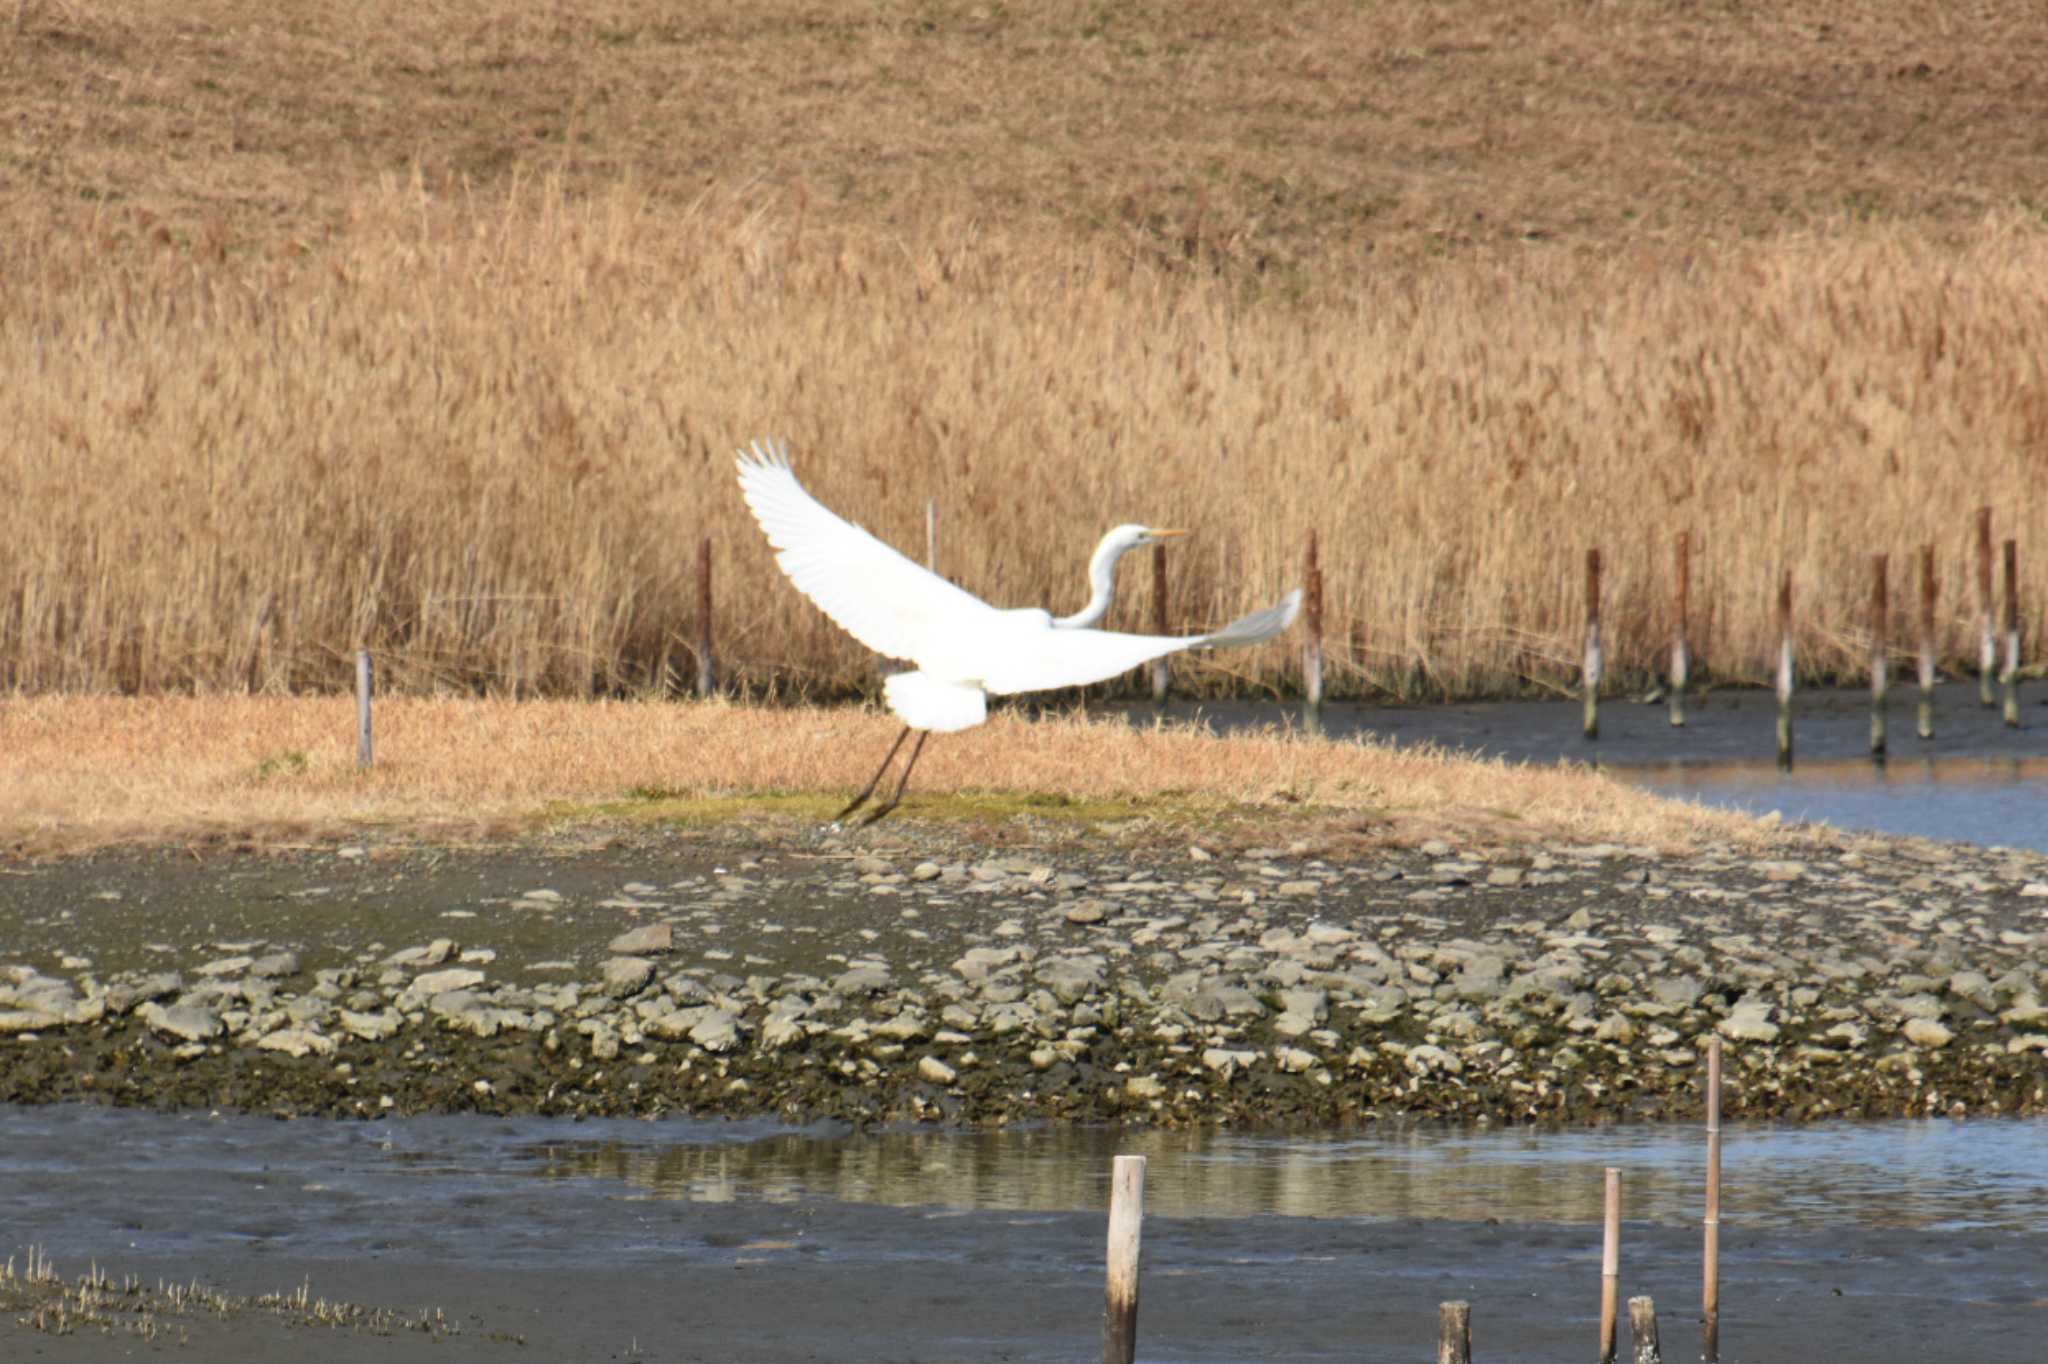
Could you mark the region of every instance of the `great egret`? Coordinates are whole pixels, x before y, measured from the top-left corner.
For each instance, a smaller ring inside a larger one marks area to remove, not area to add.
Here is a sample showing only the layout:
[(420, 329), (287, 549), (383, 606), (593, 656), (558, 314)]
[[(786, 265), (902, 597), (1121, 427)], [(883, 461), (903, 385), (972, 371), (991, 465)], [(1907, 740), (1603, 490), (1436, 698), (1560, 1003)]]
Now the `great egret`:
[(906, 725), (868, 784), (836, 818), (842, 820), (867, 801), (912, 730), (921, 731), (893, 795), (861, 822), (870, 825), (897, 807), (928, 734), (966, 729), (985, 720), (987, 696), (1093, 684), (1179, 650), (1256, 644), (1275, 637), (1294, 621), (1301, 601), (1299, 588), (1277, 604), (1204, 635), (1167, 638), (1090, 629), (1109, 609), (1116, 560), (1128, 549), (1180, 532), (1121, 525), (1106, 536), (1090, 559), (1091, 599), (1081, 612), (1057, 620), (1043, 609), (997, 609), (911, 560), (820, 504), (798, 483), (783, 444), (768, 439), (735, 454), (741, 491), (792, 583), (842, 628), (879, 654), (912, 662), (916, 668), (885, 678), (885, 702)]

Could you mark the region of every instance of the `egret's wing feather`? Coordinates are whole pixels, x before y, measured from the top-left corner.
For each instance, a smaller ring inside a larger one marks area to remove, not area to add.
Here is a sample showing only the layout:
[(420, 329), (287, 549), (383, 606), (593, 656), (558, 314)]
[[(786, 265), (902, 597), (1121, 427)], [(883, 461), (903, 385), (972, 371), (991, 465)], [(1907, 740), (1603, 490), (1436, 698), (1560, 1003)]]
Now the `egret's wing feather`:
[(1206, 635), (1182, 637), (1151, 636), (1091, 630), (1049, 629), (1018, 635), (1017, 646), (989, 662), (981, 680), (991, 694), (1007, 694), (1084, 685), (1108, 679), (1160, 657), (1187, 649), (1244, 646), (1269, 640), (1289, 627), (1298, 613), (1301, 595), (1298, 589), (1276, 605), (1248, 615)]
[(995, 614), (991, 606), (933, 573), (820, 504), (797, 482), (782, 444), (762, 440), (737, 456), (737, 467), (743, 497), (777, 553), (778, 562), (793, 584), (841, 627), (877, 653), (917, 662), (933, 646)]

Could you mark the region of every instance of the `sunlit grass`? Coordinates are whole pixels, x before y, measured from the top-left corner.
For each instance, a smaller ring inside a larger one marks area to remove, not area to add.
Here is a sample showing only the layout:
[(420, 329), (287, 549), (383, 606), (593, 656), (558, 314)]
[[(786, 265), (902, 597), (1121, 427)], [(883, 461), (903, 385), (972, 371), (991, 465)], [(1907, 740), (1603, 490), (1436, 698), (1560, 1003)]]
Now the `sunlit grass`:
[[(592, 703), (389, 698), (378, 705), (378, 761), (367, 773), (356, 768), (352, 705), (345, 699), (241, 697), (132, 699), (48, 696), (0, 703), (0, 838), (17, 851), (61, 851), (123, 841), (227, 837), (282, 842), (373, 832), (395, 838), (486, 839), (609, 826), (816, 832), (867, 777), (894, 733), (895, 721), (877, 711), (630, 702)], [(1037, 720), (1003, 712), (982, 728), (934, 739), (919, 766), (908, 799), (879, 834), (924, 823), (972, 832), (1264, 843), (1291, 836), (1340, 837), (1374, 844), (1445, 835), (1483, 842), (1570, 839), (1685, 846), (1708, 840), (1764, 845), (1782, 836), (1747, 817), (1656, 799), (1589, 770), (1470, 761), (1365, 742), (1320, 742), (1280, 733), (1230, 738), (1076, 718)]]

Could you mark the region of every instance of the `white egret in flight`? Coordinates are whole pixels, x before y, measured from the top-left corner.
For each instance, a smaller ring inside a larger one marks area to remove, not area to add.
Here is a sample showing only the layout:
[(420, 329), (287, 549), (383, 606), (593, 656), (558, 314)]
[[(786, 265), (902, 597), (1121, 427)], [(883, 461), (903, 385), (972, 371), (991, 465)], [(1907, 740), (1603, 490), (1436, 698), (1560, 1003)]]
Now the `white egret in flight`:
[(871, 824), (897, 807), (928, 734), (966, 729), (985, 720), (987, 697), (1083, 685), (1106, 680), (1162, 656), (1183, 650), (1256, 644), (1275, 637), (1294, 621), (1302, 598), (1298, 588), (1279, 603), (1204, 635), (1171, 638), (1090, 629), (1109, 611), (1116, 560), (1128, 549), (1185, 532), (1126, 525), (1111, 530), (1090, 559), (1091, 599), (1081, 612), (1057, 620), (1043, 609), (997, 609), (939, 576), (819, 504), (796, 480), (784, 445), (770, 439), (736, 454), (741, 491), (791, 581), (838, 625), (880, 655), (912, 662), (914, 669), (889, 676), (883, 684), (886, 703), (905, 725), (869, 783), (836, 818), (844, 819), (869, 799), (911, 730), (921, 731), (892, 796), (861, 822)]

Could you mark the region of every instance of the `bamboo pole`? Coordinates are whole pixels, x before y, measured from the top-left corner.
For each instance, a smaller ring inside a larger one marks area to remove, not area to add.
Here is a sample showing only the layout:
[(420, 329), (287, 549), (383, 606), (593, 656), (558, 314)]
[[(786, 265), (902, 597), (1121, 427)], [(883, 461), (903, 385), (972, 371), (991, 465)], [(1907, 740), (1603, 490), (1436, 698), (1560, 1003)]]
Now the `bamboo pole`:
[(1585, 568), (1585, 594), (1586, 640), (1583, 686), (1583, 735), (1589, 741), (1598, 739), (1598, 696), (1602, 675), (1603, 660), (1601, 643), (1600, 610), (1601, 555), (1599, 548), (1591, 548), (1586, 551)]
[(1634, 1364), (1663, 1364), (1654, 1301), (1650, 1296), (1635, 1296), (1628, 1300), (1632, 1336)]
[(1468, 1301), (1459, 1300), (1440, 1303), (1440, 1333), (1438, 1355), (1438, 1364), (1471, 1364), (1470, 1327), (1470, 1305)]
[(1792, 626), (1792, 575), (1788, 570), (1781, 579), (1777, 609), (1780, 639), (1776, 684), (1778, 708), (1777, 729), (1777, 758), (1780, 768), (1789, 770), (1793, 761), (1793, 724), (1792, 701), (1795, 680)]
[(1143, 1192), (1146, 1157), (1122, 1155), (1114, 1157), (1107, 1245), (1107, 1278), (1103, 1354), (1104, 1364), (1134, 1364), (1138, 1306)]
[(698, 626), (696, 646), (696, 694), (701, 697), (708, 697), (716, 691), (716, 666), (713, 651), (713, 626), (712, 555), (711, 542), (708, 536), (701, 540), (698, 559)]
[(2013, 538), (2003, 541), (2003, 570), (2005, 601), (2005, 664), (2003, 678), (2004, 706), (2003, 715), (2005, 727), (2016, 729), (2020, 727), (2018, 684), (2020, 664), (2020, 634), (2017, 568), (2017, 543)]
[(1677, 538), (1676, 559), (1677, 580), (1676, 599), (1676, 618), (1672, 640), (1668, 703), (1670, 724), (1674, 727), (1683, 727), (1686, 722), (1684, 711), (1684, 694), (1689, 672), (1688, 624), (1690, 585), (1690, 531), (1680, 531)]
[(1920, 607), (1918, 675), (1920, 693), (1918, 712), (1918, 733), (1923, 740), (1934, 738), (1934, 692), (1936, 679), (1935, 634), (1936, 583), (1934, 565), (1934, 545), (1922, 544), (1920, 555)]
[(373, 665), (371, 653), (367, 648), (360, 648), (356, 655), (356, 683), (358, 762), (359, 769), (368, 770), (374, 763), (374, 745), (372, 719)]
[(1319, 731), (1324, 702), (1323, 597), (1323, 582), (1318, 557), (1317, 532), (1310, 528), (1307, 537), (1306, 578), (1306, 637), (1303, 647), (1303, 661), (1305, 700), (1311, 728)]
[(1996, 651), (1992, 589), (1992, 552), (1991, 507), (1987, 505), (1978, 509), (1976, 526), (1977, 593), (1980, 623), (1980, 703), (1987, 708), (1994, 705), (1993, 677), (1996, 658)]
[[(1166, 546), (1155, 542), (1153, 549), (1153, 633), (1163, 636), (1168, 633), (1168, 602)], [(1151, 690), (1154, 703), (1163, 705), (1167, 699), (1170, 682), (1170, 654), (1154, 660), (1151, 666)]]
[(1886, 752), (1886, 701), (1889, 677), (1887, 638), (1889, 614), (1887, 572), (1887, 555), (1873, 555), (1873, 572), (1870, 627), (1872, 632), (1870, 661), (1871, 715), (1870, 746), (1873, 757), (1882, 762)]
[(1718, 1364), (1718, 1345), (1720, 1304), (1719, 1281), (1719, 1248), (1721, 1185), (1721, 1087), (1722, 1053), (1720, 1037), (1710, 1037), (1707, 1048), (1706, 1121), (1707, 1154), (1706, 1203), (1704, 1222), (1702, 1326), (1704, 1364)]
[(1604, 1208), (1600, 1334), (1600, 1364), (1614, 1364), (1617, 1348), (1617, 1325), (1620, 1224), (1621, 1170), (1616, 1167), (1608, 1167), (1605, 1172), (1605, 1203)]

